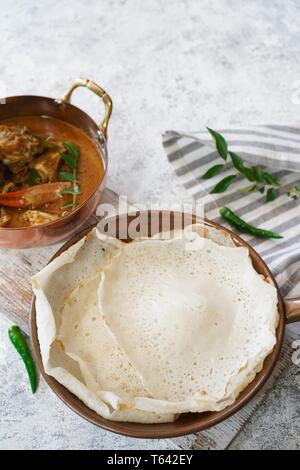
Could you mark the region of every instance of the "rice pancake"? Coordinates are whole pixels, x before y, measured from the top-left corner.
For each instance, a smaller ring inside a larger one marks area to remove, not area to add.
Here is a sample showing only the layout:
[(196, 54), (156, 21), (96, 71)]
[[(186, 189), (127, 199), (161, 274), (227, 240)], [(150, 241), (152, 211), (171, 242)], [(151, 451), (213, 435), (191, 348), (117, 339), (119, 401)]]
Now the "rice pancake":
[(168, 234), (158, 234), (152, 238), (140, 238), (128, 244), (101, 234), (96, 229), (55, 259), (31, 280), (36, 297), (36, 317), (42, 360), (45, 371), (63, 385), (99, 415), (110, 420), (146, 423), (172, 422), (179, 413), (190, 412), (220, 411), (235, 401), (239, 393), (252, 381), (276, 342), (275, 331), (278, 319), (276, 289), (254, 271), (247, 248), (236, 247), (232, 239), (224, 232), (208, 226), (192, 225), (183, 231), (177, 230)]
[(151, 397), (138, 375), (120, 349), (113, 336), (107, 328), (99, 311), (97, 296), (100, 269), (112, 252), (122, 245), (121, 241), (103, 237), (95, 230), (54, 260), (32, 279), (33, 288), (36, 296), (36, 309), (38, 333), (43, 363), (45, 371), (77, 396), (89, 407), (105, 418), (121, 421), (131, 421), (144, 423), (169, 422), (174, 420), (174, 414), (162, 414), (134, 409), (131, 403), (135, 396)]
[(196, 230), (190, 228), (171, 240), (144, 239), (124, 245), (114, 252), (103, 269), (99, 292), (99, 303), (104, 319), (130, 362), (142, 377), (144, 384), (154, 398), (139, 398), (135, 405), (141, 409), (175, 412), (194, 412), (220, 410), (234, 402), (240, 391), (252, 381), (267, 355), (271, 352), (276, 342), (275, 332), (278, 320), (276, 289), (254, 270), (247, 247), (222, 246), (207, 238), (200, 237)]

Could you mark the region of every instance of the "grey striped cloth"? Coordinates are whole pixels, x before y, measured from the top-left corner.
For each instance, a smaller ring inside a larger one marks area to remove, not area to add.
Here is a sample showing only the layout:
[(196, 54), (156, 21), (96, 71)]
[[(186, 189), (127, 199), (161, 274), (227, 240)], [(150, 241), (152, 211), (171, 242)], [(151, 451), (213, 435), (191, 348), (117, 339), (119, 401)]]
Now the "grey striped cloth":
[[(264, 197), (259, 193), (245, 193), (238, 191), (248, 185), (244, 178), (239, 178), (235, 184), (223, 194), (208, 194), (220, 179), (233, 173), (230, 169), (209, 180), (199, 179), (211, 166), (222, 162), (216, 151), (208, 131), (186, 134), (168, 130), (163, 136), (163, 145), (168, 158), (180, 180), (191, 195), (204, 206), (205, 215), (207, 218), (226, 225), (219, 215), (219, 207), (227, 206), (245, 220), (254, 225), (279, 232), (285, 237), (281, 240), (260, 239), (243, 234), (243, 238), (255, 248), (273, 271), (283, 296), (300, 296), (300, 200), (295, 200), (282, 196), (272, 202), (264, 204)], [(285, 185), (300, 183), (300, 124), (291, 126), (276, 125), (257, 126), (245, 129), (216, 129), (226, 138), (230, 150), (237, 153), (251, 165), (257, 164), (266, 166), (273, 174), (281, 178)], [(291, 341), (299, 337), (300, 331), (298, 323), (288, 329), (282, 353), (275, 372), (264, 388), (248, 405), (224, 422), (214, 427), (196, 434), (173, 440), (179, 448), (212, 449), (226, 449), (259, 406), (281, 371), (293, 365), (291, 359)]]
[[(234, 173), (230, 168), (224, 172), (208, 180), (199, 179), (209, 167), (222, 162), (216, 151), (208, 131), (187, 134), (169, 131), (163, 135), (163, 144), (168, 158), (186, 189), (191, 193), (193, 197), (204, 205), (205, 215), (208, 219), (224, 224), (219, 215), (219, 207), (227, 206), (241, 217), (253, 225), (279, 232), (285, 237), (281, 240), (260, 239), (244, 234), (243, 238), (251, 244), (260, 254), (270, 267), (275, 276), (283, 296), (300, 294), (300, 199), (295, 200), (283, 195), (274, 201), (264, 204), (264, 196), (257, 192), (251, 193), (244, 193), (239, 190), (249, 185), (241, 176), (229, 190), (222, 194), (210, 195), (210, 191), (220, 179)], [(281, 178), (284, 184), (293, 184), (300, 183), (300, 123), (299, 126), (270, 125), (266, 126), (257, 126), (245, 129), (222, 129), (218, 130), (226, 139), (229, 145), (229, 149), (237, 153), (252, 165), (258, 164), (266, 166), (275, 175)]]

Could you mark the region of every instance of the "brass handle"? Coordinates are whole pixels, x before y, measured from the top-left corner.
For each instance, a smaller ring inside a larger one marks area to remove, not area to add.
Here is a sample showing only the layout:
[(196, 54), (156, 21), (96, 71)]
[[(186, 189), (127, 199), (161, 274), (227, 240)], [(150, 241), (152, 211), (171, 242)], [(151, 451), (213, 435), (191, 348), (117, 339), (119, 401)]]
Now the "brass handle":
[(285, 308), (287, 323), (291, 323), (295, 322), (300, 321), (300, 297), (296, 298), (288, 298), (284, 300), (284, 304)]
[(58, 99), (59, 102), (70, 102), (73, 91), (78, 87), (86, 87), (102, 99), (105, 107), (105, 115), (103, 120), (99, 126), (106, 139), (107, 137), (107, 132), (108, 124), (112, 111), (113, 106), (112, 101), (110, 97), (100, 86), (93, 82), (87, 79), (80, 78), (74, 80), (71, 85), (67, 92)]

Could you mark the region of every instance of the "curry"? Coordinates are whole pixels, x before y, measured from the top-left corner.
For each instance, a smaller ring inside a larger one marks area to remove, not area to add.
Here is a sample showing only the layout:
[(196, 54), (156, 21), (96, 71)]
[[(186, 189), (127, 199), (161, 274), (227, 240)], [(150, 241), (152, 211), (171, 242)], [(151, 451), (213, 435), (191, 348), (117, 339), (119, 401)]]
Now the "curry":
[(51, 222), (67, 214), (83, 203), (97, 188), (104, 175), (104, 166), (99, 149), (89, 136), (82, 130), (62, 120), (39, 116), (24, 116), (0, 121), (0, 227), (15, 228), (33, 226)]

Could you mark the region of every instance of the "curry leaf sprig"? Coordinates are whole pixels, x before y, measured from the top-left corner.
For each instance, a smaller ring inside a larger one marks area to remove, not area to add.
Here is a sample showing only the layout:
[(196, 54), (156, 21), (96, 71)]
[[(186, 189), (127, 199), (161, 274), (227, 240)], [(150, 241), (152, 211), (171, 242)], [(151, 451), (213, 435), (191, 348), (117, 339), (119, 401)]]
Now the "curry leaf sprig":
[(41, 183), (41, 179), (39, 173), (33, 168), (29, 168), (26, 178), (25, 182), (31, 186), (36, 184), (40, 184)]
[(77, 206), (76, 197), (80, 194), (79, 183), (77, 177), (77, 172), (79, 153), (76, 147), (71, 142), (64, 141), (62, 143), (65, 150), (60, 154), (65, 163), (69, 166), (72, 171), (71, 172), (65, 171), (60, 171), (59, 176), (60, 180), (64, 181), (68, 181), (73, 184), (72, 188), (61, 191), (61, 194), (68, 194), (72, 195), (72, 201), (63, 205), (63, 208), (68, 208)]
[(252, 184), (242, 189), (243, 192), (252, 192), (257, 191), (265, 195), (265, 202), (271, 202), (281, 195), (284, 194), (294, 199), (300, 198), (300, 183), (292, 186), (288, 185), (283, 185), (280, 179), (266, 170), (262, 167), (258, 165), (250, 167), (246, 165), (241, 157), (228, 149), (228, 145), (224, 137), (219, 133), (209, 128), (207, 128), (214, 140), (218, 154), (223, 159), (224, 163), (215, 165), (208, 169), (201, 177), (203, 179), (209, 179), (219, 174), (223, 171), (232, 168), (234, 173), (220, 180), (211, 191), (213, 194), (225, 192), (232, 184), (236, 182), (240, 175)]

